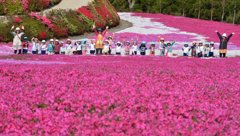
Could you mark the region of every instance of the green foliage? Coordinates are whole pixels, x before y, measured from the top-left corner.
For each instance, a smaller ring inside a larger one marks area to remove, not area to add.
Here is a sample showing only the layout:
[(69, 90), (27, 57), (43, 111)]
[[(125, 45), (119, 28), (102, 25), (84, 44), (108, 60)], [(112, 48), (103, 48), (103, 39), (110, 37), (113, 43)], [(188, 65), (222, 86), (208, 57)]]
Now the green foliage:
[(52, 35), (50, 31), (49, 33), (49, 30), (45, 25), (38, 21), (29, 17), (23, 17), (22, 20), (21, 26), (22, 24), (25, 28), (25, 32), (24, 30), (26, 36), (37, 37), (38, 37), (41, 32), (45, 32), (47, 33), (47, 37), (50, 37)]
[(6, 11), (8, 15), (18, 15), (23, 14), (23, 6), (22, 8), (21, 0), (14, 0), (16, 1), (7, 0), (4, 4), (3, 6), (6, 7)]
[[(195, 18), (199, 18), (201, 19), (221, 21), (240, 24), (240, 0), (135, 0), (135, 3), (132, 10), (134, 12), (139, 12), (156, 13), (160, 13), (173, 15), (184, 16)], [(109, 0), (118, 11), (127, 12), (131, 11), (130, 7), (129, 6), (128, 0)], [(234, 23), (234, 17), (236, 21)], [(222, 19), (222, 14), (223, 16), (223, 20)], [(235, 12), (235, 18), (234, 14)]]
[(6, 23), (0, 22), (0, 31), (1, 29), (0, 34), (0, 42), (8, 42), (12, 40), (12, 36), (10, 32), (10, 30), (13, 24), (10, 22)]

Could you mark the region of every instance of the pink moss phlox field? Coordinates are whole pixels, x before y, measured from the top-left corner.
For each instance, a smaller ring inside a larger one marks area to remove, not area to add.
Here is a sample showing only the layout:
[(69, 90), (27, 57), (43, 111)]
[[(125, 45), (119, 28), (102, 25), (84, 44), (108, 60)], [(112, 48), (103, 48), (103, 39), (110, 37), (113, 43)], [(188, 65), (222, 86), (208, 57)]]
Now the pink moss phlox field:
[[(34, 56), (28, 55), (24, 56), (18, 55), (14, 56), (0, 56), (0, 63), (0, 135), (107, 135), (219, 135), (238, 135), (240, 131), (239, 127), (240, 121), (240, 90), (239, 86), (240, 82), (240, 58), (222, 59), (195, 59), (179, 58), (173, 59), (169, 58), (149, 57), (108, 57), (102, 56), (92, 57), (60, 56)], [(32, 63), (35, 61), (46, 62), (45, 64), (41, 64)], [(63, 62), (54, 64), (49, 62)], [(12, 62), (18, 62), (18, 64)]]
[(152, 18), (152, 21), (155, 22), (160, 22), (167, 26), (177, 28), (183, 31), (196, 33), (199, 34), (206, 36), (210, 41), (219, 42), (219, 40), (217, 36), (215, 31), (217, 30), (222, 33), (226, 33), (229, 34), (233, 32), (237, 33), (236, 34), (232, 39), (231, 41), (234, 45), (238, 45), (239, 47), (240, 40), (239, 42), (240, 26), (238, 25), (234, 25), (232, 24), (219, 22), (215, 21), (211, 21), (195, 19), (183, 17), (167, 15), (159, 14), (155, 14), (137, 13), (132, 14), (135, 16), (139, 16), (143, 17)]

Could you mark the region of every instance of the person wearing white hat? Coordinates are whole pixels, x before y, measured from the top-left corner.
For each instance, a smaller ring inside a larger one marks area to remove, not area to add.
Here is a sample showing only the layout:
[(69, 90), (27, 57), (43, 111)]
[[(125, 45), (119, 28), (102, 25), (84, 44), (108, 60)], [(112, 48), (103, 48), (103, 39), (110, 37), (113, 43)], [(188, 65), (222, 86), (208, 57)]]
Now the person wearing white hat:
[(47, 48), (46, 41), (44, 40), (41, 41), (41, 47), (40, 45), (41, 49), (41, 55), (45, 55), (47, 51)]
[(204, 57), (209, 57), (210, 48), (210, 44), (211, 43), (205, 42), (204, 51)]
[(116, 55), (121, 55), (122, 49), (122, 43), (118, 41), (116, 44), (115, 51), (116, 49)]
[(188, 44), (189, 43), (185, 43), (182, 49), (183, 53), (183, 57), (184, 55), (185, 57), (189, 56), (189, 53), (191, 49)]
[(131, 48), (131, 55), (137, 55), (138, 45), (137, 46), (137, 41), (133, 41), (133, 44)]
[(220, 57), (223, 58), (221, 57), (225, 58), (227, 53), (227, 49), (228, 43), (231, 38), (235, 33), (233, 33), (235, 32), (231, 33), (228, 37), (226, 33), (223, 33), (222, 35), (217, 31), (216, 31), (218, 36), (220, 40), (219, 53)]
[(15, 27), (16, 26), (12, 26), (11, 30), (12, 32), (10, 33), (14, 36), (13, 41), (13, 46), (14, 54), (21, 54), (22, 50), (22, 43), (21, 39), (24, 34), (23, 29), (24, 31), (24, 26), (20, 27), (22, 28), (17, 27), (15, 30), (16, 31), (12, 31)]
[(103, 53), (104, 55), (108, 55), (109, 51), (110, 43), (108, 40), (105, 40), (104, 43)]
[(53, 55), (54, 53), (54, 48), (55, 44), (54, 46), (54, 40), (52, 39), (50, 39), (50, 43), (48, 45), (48, 55)]
[(32, 44), (32, 54), (38, 54), (38, 52), (40, 49), (40, 43), (38, 39), (38, 38), (33, 37), (31, 40)]
[(72, 55), (73, 54), (72, 49), (72, 41), (69, 39), (67, 39), (65, 47), (66, 47), (66, 50), (65, 54), (68, 55)]

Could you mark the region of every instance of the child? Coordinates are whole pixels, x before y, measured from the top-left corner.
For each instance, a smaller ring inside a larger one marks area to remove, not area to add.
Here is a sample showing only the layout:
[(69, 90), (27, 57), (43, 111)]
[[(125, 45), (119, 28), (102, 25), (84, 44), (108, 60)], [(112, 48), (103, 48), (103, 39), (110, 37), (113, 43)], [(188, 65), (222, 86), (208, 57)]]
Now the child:
[(192, 57), (196, 57), (197, 55), (197, 43), (195, 42), (193, 42), (191, 48), (191, 55)]
[(60, 48), (60, 54), (65, 55), (66, 49), (65, 45), (64, 47), (64, 42), (61, 41), (60, 44), (61, 45)]
[(197, 56), (200, 57), (198, 58), (203, 57), (204, 47), (203, 46), (203, 42), (199, 42), (197, 49)]
[(189, 54), (190, 48), (188, 44), (184, 44), (183, 49), (182, 47), (183, 55), (184, 56), (189, 56)]
[(166, 49), (166, 56), (171, 57), (174, 55), (172, 53), (173, 49), (172, 50), (174, 43), (175, 45), (175, 41), (172, 42), (167, 42)]
[(60, 54), (61, 44), (58, 42), (60, 41), (56, 39), (55, 41), (54, 52), (56, 54)]
[(78, 55), (82, 55), (82, 41), (76, 41), (75, 45), (76, 43), (76, 52), (77, 50), (76, 54)]
[(140, 46), (139, 48), (140, 50), (140, 54), (142, 55), (146, 55), (146, 49), (147, 51), (146, 43), (147, 42), (143, 41)]
[(32, 54), (38, 54), (38, 50), (39, 46), (40, 46), (37, 38), (34, 37), (31, 39), (32, 43)]
[(29, 42), (28, 41), (28, 37), (24, 37), (24, 40), (22, 44), (23, 50), (23, 54), (27, 54), (28, 52)]
[(113, 42), (113, 37), (110, 36), (107, 38), (109, 42), (109, 50), (108, 54), (111, 55), (111, 53)]
[[(21, 54), (22, 47), (22, 43), (21, 38), (24, 34), (23, 30), (24, 32), (24, 25), (23, 27), (22, 25), (21, 30), (18, 26), (15, 30), (15, 32), (11, 32), (11, 33), (14, 37), (13, 40), (13, 44), (14, 54)], [(12, 26), (11, 31), (13, 30), (15, 26)]]
[(47, 50), (47, 47), (46, 42), (47, 41), (43, 40), (41, 42), (41, 55), (45, 55)]
[(214, 42), (211, 42), (210, 45), (209, 57), (214, 57), (214, 51), (215, 47), (214, 46)]
[(54, 40), (52, 39), (50, 39), (50, 43), (48, 45), (48, 55), (53, 55), (54, 53)]
[(125, 51), (125, 55), (129, 55), (130, 53), (130, 47), (131, 49), (130, 44), (132, 44), (128, 41), (125, 42), (125, 48), (124, 46)]
[(165, 50), (166, 46), (164, 38), (160, 38), (159, 36), (159, 44), (160, 56), (164, 56), (165, 54)]
[(95, 54), (95, 41), (93, 40), (91, 40), (91, 42), (89, 46), (90, 46), (90, 54), (93, 55)]
[(121, 42), (117, 42), (116, 47), (116, 55), (121, 55), (122, 45), (122, 43)]
[(137, 51), (138, 47), (137, 45), (137, 41), (134, 41), (132, 46), (131, 49), (131, 54), (133, 55), (137, 55)]
[(109, 42), (110, 41), (106, 40), (104, 42), (103, 54), (107, 55), (109, 52), (109, 46), (110, 48)]
[(72, 55), (72, 43), (70, 39), (67, 39), (66, 46), (65, 44), (66, 48), (66, 53), (64, 54), (68, 55)]
[(209, 57), (210, 48), (209, 43), (205, 43), (204, 50), (204, 57)]
[(74, 43), (72, 47), (72, 49), (73, 55), (77, 55), (77, 47), (78, 45), (76, 40), (75, 42), (72, 43)]
[(152, 42), (149, 49), (150, 49), (150, 55), (155, 55), (155, 42)]
[(83, 40), (82, 43), (82, 49), (83, 55), (87, 55), (87, 40)]

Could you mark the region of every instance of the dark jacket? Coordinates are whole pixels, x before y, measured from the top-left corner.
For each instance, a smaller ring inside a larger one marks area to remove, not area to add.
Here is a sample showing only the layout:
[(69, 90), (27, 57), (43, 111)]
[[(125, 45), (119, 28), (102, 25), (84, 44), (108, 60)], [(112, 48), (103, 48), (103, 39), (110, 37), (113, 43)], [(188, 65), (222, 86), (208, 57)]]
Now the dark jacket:
[(234, 34), (230, 34), (228, 37), (224, 38), (223, 37), (218, 31), (217, 34), (220, 40), (220, 44), (219, 49), (227, 49), (228, 42), (233, 35)]

